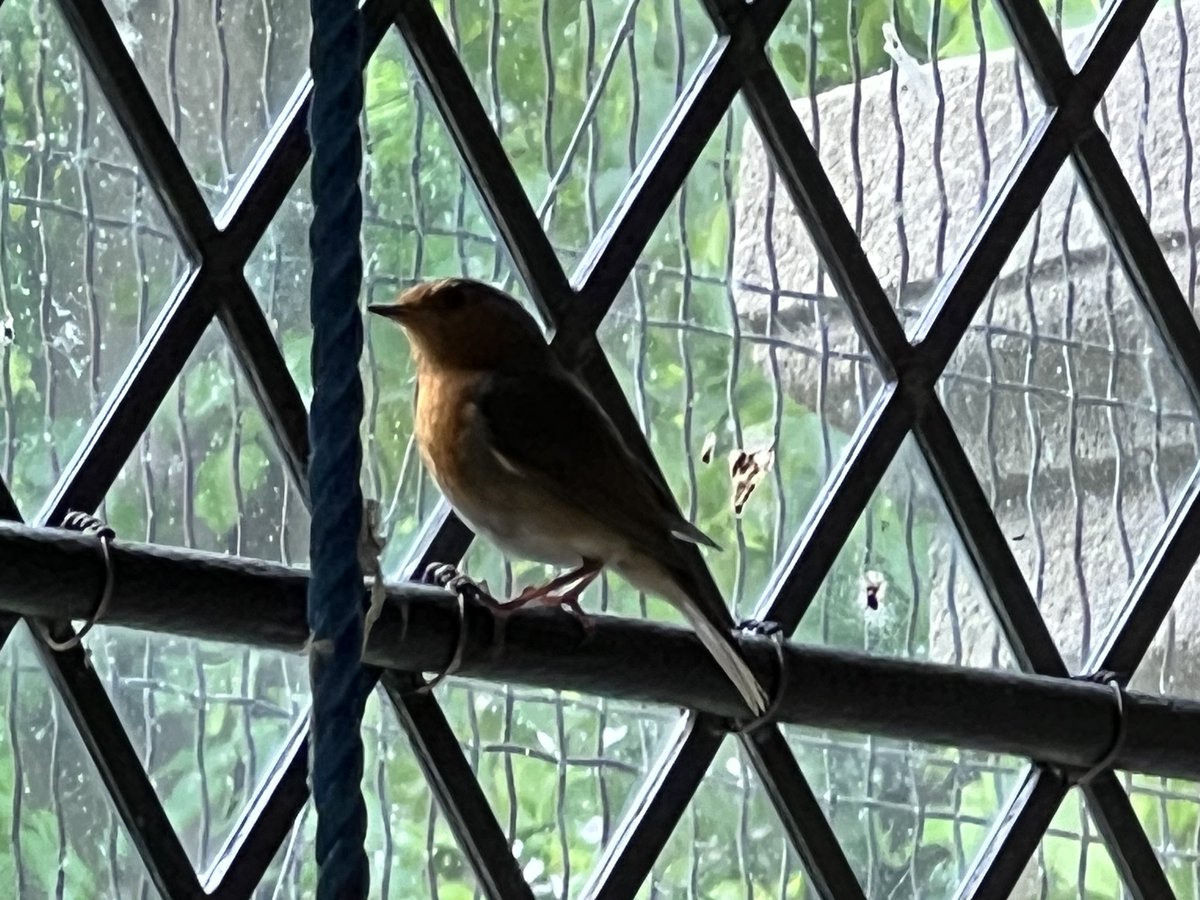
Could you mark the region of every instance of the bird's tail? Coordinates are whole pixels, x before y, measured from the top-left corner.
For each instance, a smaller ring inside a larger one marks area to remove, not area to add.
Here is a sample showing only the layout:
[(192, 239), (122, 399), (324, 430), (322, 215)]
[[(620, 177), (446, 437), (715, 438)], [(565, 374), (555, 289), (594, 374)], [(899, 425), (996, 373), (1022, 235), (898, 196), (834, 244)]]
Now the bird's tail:
[(711, 598), (711, 606), (702, 605), (708, 597), (692, 571), (685, 565), (675, 560), (664, 560), (665, 552), (657, 555), (639, 555), (623, 561), (615, 567), (622, 576), (643, 591), (663, 597), (684, 615), (705, 647), (732, 683), (755, 716), (762, 715), (768, 708), (767, 694), (742, 656), (729, 624), (729, 612), (717, 597)]
[(743, 658), (730, 632), (716, 625), (690, 602), (681, 606), (682, 610), (703, 644), (736, 688), (755, 716), (760, 715), (767, 710), (768, 700), (766, 693)]

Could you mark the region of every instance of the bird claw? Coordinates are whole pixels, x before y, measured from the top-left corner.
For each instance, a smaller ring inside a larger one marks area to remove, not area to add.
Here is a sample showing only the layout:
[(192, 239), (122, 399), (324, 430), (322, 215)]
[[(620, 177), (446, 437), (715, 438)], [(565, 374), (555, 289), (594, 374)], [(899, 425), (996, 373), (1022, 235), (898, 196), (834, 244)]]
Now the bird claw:
[(777, 623), (773, 621), (762, 621), (754, 619), (747, 619), (739, 623), (736, 630), (767, 637), (773, 637), (782, 632), (782, 627)]
[(450, 579), (460, 574), (455, 566), (445, 563), (433, 562), (428, 564), (423, 573), (421, 580), (425, 583), (442, 587), (445, 587)]
[(581, 626), (587, 636), (591, 635), (594, 629), (594, 622), (589, 614), (587, 614), (581, 607), (577, 596), (564, 596), (556, 598), (558, 605), (572, 615)]
[(595, 627), (589, 615), (582, 609), (577, 595), (570, 592), (563, 594), (545, 593), (531, 586), (526, 588), (516, 597), (508, 601), (496, 603), (494, 610), (498, 617), (506, 617), (518, 610), (530, 606), (542, 606), (563, 609), (573, 616), (583, 628), (586, 634), (590, 635)]
[(490, 594), (486, 581), (479, 582), (462, 573), (453, 565), (435, 562), (426, 567), (423, 578), (426, 583), (441, 587), (465, 598), (494, 606), (497, 602)]
[(544, 589), (529, 585), (516, 597), (509, 601), (505, 602), (502, 606), (516, 609), (533, 601), (544, 599), (549, 602), (551, 598), (545, 593)]
[(490, 594), (486, 581), (476, 581), (465, 575), (460, 574), (451, 580), (445, 587), (456, 594), (460, 594), (469, 599), (487, 604), (491, 604), (497, 602)]
[(1092, 673), (1075, 676), (1078, 680), (1096, 683), (1102, 685), (1107, 685), (1114, 681), (1120, 681), (1118, 674), (1114, 671), (1102, 669)]

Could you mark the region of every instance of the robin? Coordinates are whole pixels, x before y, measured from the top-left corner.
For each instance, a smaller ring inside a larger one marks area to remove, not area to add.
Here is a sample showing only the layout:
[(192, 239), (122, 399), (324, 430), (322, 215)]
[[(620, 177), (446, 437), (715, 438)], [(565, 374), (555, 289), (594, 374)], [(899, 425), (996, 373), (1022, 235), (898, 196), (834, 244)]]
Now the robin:
[(681, 516), (670, 493), (631, 451), (592, 393), (553, 355), (537, 322), (509, 294), (483, 283), (459, 277), (420, 283), (402, 292), (393, 303), (368, 306), (369, 311), (403, 326), (412, 347), (417, 369), (415, 436), (422, 461), (452, 507), (469, 526), (507, 554), (568, 570), (540, 587), (529, 587), (504, 607), (511, 608), (532, 603), (567, 606), (587, 621), (577, 601), (586, 588), (606, 566), (643, 592), (662, 597), (680, 610), (756, 716), (767, 708), (766, 695), (740, 654), (729, 630), (698, 604), (701, 595), (686, 563), (685, 543), (719, 548), (711, 538)]

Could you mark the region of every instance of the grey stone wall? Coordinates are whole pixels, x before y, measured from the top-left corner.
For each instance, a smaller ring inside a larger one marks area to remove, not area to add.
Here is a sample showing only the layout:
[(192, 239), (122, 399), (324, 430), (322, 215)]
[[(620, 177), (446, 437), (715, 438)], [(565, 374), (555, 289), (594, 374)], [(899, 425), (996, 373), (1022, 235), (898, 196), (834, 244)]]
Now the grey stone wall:
[[(1004, 266), (1000, 278), (939, 385), (944, 402), (1060, 646), (1072, 666), (1102, 637), (1139, 566), (1151, 552), (1170, 504), (1183, 491), (1198, 458), (1194, 411), (1114, 257), (1070, 165), (1060, 172), (1035, 219)], [(945, 104), (939, 118), (932, 69), (923, 67), (914, 83), (887, 73), (794, 104), (811, 135), (815, 113), (822, 160), (884, 288), (910, 327), (939, 277), (966, 243), (983, 202), (998, 190), (1023, 136), (1042, 109), (1031, 80), (1007, 51), (939, 63), (937, 74)], [(813, 246), (782, 185), (776, 183), (753, 125), (746, 126), (739, 184), (735, 273), (739, 310), (748, 328), (786, 338), (798, 349), (777, 351), (787, 391), (838, 429), (851, 430), (858, 421), (864, 382), (878, 377), (820, 266)], [(1193, 52), (1182, 70), (1174, 4), (1159, 4), (1142, 39), (1144, 58), (1130, 56), (1106, 96), (1106, 129), (1139, 198), (1151, 197), (1151, 224), (1186, 294), (1194, 277), (1195, 251), (1183, 127), (1198, 100), (1200, 55)], [(987, 666), (996, 654), (996, 631), (978, 593), (955, 592), (955, 616), (948, 612), (950, 545), (944, 542), (932, 551), (931, 658)], [(1200, 628), (1195, 577), (1177, 603), (1172, 647), (1161, 636), (1136, 683), (1151, 689), (1168, 653), (1173, 692), (1200, 692), (1200, 668), (1190, 647)], [(1184, 28), (1200, 34), (1200, 4), (1183, 4)], [(1084, 36), (1069, 35), (1068, 47), (1079, 47)], [(772, 294), (778, 297), (777, 315), (769, 315)]]

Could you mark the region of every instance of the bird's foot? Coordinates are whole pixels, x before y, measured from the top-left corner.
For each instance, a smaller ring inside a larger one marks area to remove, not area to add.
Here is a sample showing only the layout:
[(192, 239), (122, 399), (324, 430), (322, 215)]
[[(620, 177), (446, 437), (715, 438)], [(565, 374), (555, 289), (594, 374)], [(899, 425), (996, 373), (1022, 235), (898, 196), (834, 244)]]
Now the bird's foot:
[(421, 579), (423, 583), (445, 587), (450, 580), (461, 574), (455, 566), (447, 563), (431, 562), (426, 566)]
[(566, 595), (561, 595), (557, 598), (559, 606), (571, 613), (584, 630), (585, 636), (590, 636), (594, 629), (594, 622), (590, 615), (583, 610), (579, 602), (578, 593), (570, 592)]
[(1090, 682), (1102, 685), (1107, 685), (1115, 682), (1121, 685), (1121, 677), (1114, 671), (1102, 669), (1092, 673), (1084, 674), (1076, 676), (1077, 680)]
[(490, 595), (486, 581), (477, 581), (462, 573), (453, 565), (435, 562), (426, 567), (423, 577), (423, 582), (441, 587), (465, 598), (491, 606), (499, 605), (499, 601)]
[(754, 619), (747, 619), (740, 622), (735, 630), (768, 637), (774, 637), (782, 632), (782, 627), (777, 623), (773, 621), (762, 621)]
[(573, 591), (557, 594), (544, 588), (530, 587), (526, 588), (516, 597), (508, 601), (496, 603), (495, 611), (497, 615), (507, 616), (519, 609), (530, 606), (539, 606), (563, 608), (574, 616), (589, 635), (595, 626), (589, 615), (583, 610), (579, 602), (579, 592)]
[(514, 610), (533, 603), (551, 602), (546, 600), (553, 592), (548, 584), (538, 587), (531, 585), (526, 587), (514, 598), (502, 603), (502, 607)]

